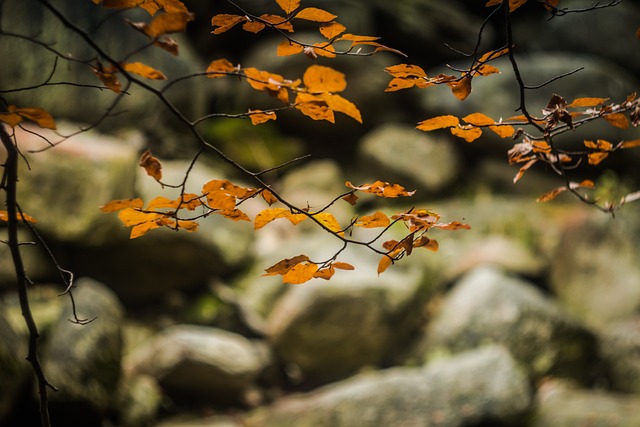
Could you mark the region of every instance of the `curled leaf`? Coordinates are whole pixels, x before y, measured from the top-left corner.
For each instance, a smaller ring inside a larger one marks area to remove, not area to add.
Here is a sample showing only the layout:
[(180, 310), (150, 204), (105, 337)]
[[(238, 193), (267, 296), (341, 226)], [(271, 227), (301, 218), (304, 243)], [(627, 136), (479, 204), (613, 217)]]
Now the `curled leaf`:
[(140, 159), (139, 166), (143, 167), (149, 176), (153, 177), (156, 181), (160, 181), (162, 178), (162, 166), (159, 160), (152, 155), (150, 150), (146, 150), (142, 155)]

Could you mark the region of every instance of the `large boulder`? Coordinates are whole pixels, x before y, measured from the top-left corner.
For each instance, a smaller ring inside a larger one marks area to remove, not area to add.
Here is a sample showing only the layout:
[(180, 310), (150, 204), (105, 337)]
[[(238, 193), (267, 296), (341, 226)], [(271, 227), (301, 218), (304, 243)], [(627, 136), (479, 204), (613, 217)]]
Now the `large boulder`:
[(640, 320), (637, 315), (629, 319), (608, 325), (601, 330), (599, 335), (600, 339), (602, 356), (607, 368), (607, 377), (613, 390), (629, 393), (640, 394), (640, 358), (636, 356), (640, 353)]
[(535, 379), (550, 375), (573, 378), (584, 383), (591, 383), (601, 372), (598, 357), (597, 341), (593, 334), (570, 317), (555, 303), (530, 284), (519, 279), (507, 276), (497, 269), (489, 267), (479, 267), (459, 281), (445, 298), (439, 312), (428, 325), (426, 355), (433, 357), (442, 353), (464, 351), (488, 343), (499, 343), (507, 347), (518, 361), (526, 365)]
[(456, 149), (450, 140), (427, 134), (416, 129), (412, 126), (396, 124), (389, 124), (377, 127), (363, 138), (359, 144), (359, 156), (360, 168), (371, 181), (380, 180), (400, 183), (404, 186), (418, 191), (416, 197), (421, 198), (440, 193), (450, 188), (460, 171)]
[(540, 387), (536, 399), (535, 409), (532, 414), (529, 426), (534, 427), (555, 427), (596, 426), (635, 427), (640, 425), (640, 396), (614, 393), (603, 390), (595, 390), (581, 389), (570, 383), (556, 380), (549, 380)]
[(261, 343), (247, 339), (240, 335), (215, 328), (190, 325), (177, 325), (165, 329), (145, 343), (141, 345), (126, 357), (124, 368), (128, 375), (148, 375), (156, 379), (164, 392), (178, 403), (203, 402), (238, 405), (249, 403), (247, 399), (259, 375), (270, 363), (269, 352)]
[(49, 381), (60, 390), (49, 395), (51, 415), (54, 422), (69, 425), (89, 425), (106, 416), (113, 408), (117, 389), (121, 375), (122, 341), (121, 323), (124, 316), (123, 307), (113, 292), (104, 285), (88, 278), (83, 278), (78, 280), (73, 291), (77, 319), (84, 323), (75, 323), (76, 318), (72, 310), (64, 310), (49, 331), (45, 350), (42, 357), (43, 368)]
[(638, 252), (640, 241), (637, 237), (640, 232), (637, 217), (639, 211), (637, 206), (630, 204), (617, 211), (615, 219), (608, 215), (596, 214), (577, 222), (564, 233), (551, 264), (550, 277), (550, 286), (560, 302), (568, 311), (590, 323), (600, 325), (613, 321), (622, 320), (636, 313), (640, 307), (640, 289), (637, 285), (640, 278), (640, 267), (638, 263)]
[(294, 425), (298, 427), (348, 427), (352, 426), (369, 427), (385, 426), (390, 427), (428, 426), (457, 427), (472, 425), (506, 425), (522, 419), (530, 405), (531, 393), (527, 378), (516, 362), (504, 348), (499, 346), (489, 346), (430, 364), (424, 367), (408, 368), (395, 368), (361, 374), (346, 380), (326, 386), (310, 393), (283, 399), (272, 406), (257, 411), (247, 417), (246, 424), (251, 427), (258, 426), (282, 427)]

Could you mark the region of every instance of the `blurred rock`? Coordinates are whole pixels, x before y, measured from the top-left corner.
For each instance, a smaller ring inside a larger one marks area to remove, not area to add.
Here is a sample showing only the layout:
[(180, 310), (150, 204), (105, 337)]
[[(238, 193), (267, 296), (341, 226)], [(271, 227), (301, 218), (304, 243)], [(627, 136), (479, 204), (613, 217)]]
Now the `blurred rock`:
[(360, 142), (358, 159), (360, 172), (373, 181), (380, 180), (398, 183), (412, 190), (417, 190), (415, 198), (422, 198), (445, 192), (448, 188), (460, 174), (459, 161), (455, 148), (451, 140), (438, 137), (418, 130), (411, 126), (396, 124), (386, 124), (378, 127), (366, 135)]
[(135, 375), (123, 380), (124, 383), (118, 392), (117, 402), (119, 425), (126, 427), (137, 427), (151, 425), (157, 418), (163, 399), (162, 389), (154, 378), (148, 375)]
[(502, 346), (489, 346), (430, 364), (422, 368), (396, 368), (362, 374), (306, 394), (286, 398), (271, 407), (261, 409), (248, 416), (245, 424), (251, 427), (265, 426), (276, 427), (292, 426), (301, 427), (349, 427), (353, 426), (366, 427), (406, 427), (434, 425), (445, 427), (459, 427), (473, 425), (501, 425), (505, 425), (525, 413), (530, 403), (531, 393), (526, 376), (508, 352)]
[[(30, 279), (36, 282), (53, 276), (55, 274), (54, 267), (49, 258), (45, 254), (40, 246), (35, 244), (36, 239), (27, 231), (20, 229), (18, 235), (19, 240), (22, 244), (20, 248), (20, 252), (25, 270)], [(17, 285), (15, 268), (13, 263), (13, 259), (8, 245), (2, 244), (0, 247), (0, 289), (5, 290), (15, 290)], [(0, 228), (0, 241), (7, 241), (7, 235), (6, 228)], [(30, 242), (34, 244), (26, 244)]]
[(73, 322), (74, 317), (70, 310), (63, 311), (49, 332), (46, 346), (42, 358), (43, 369), (49, 381), (58, 388), (58, 392), (49, 394), (50, 410), (53, 424), (73, 426), (92, 425), (107, 415), (113, 408), (115, 395), (120, 378), (122, 351), (121, 321), (124, 315), (124, 310), (117, 298), (105, 285), (87, 278), (78, 279), (73, 292), (78, 318), (82, 320), (96, 319), (87, 324), (78, 324)]
[(529, 426), (534, 427), (571, 427), (582, 426), (605, 427), (635, 427), (640, 425), (640, 396), (614, 393), (601, 390), (593, 390), (579, 389), (570, 384), (555, 380), (548, 380), (539, 389), (534, 409)]
[(552, 260), (549, 282), (560, 303), (571, 313), (590, 323), (600, 325), (611, 321), (624, 319), (637, 312), (640, 307), (640, 289), (637, 285), (640, 280), (640, 266), (638, 262), (638, 253), (640, 242), (637, 237), (640, 233), (637, 217), (639, 211), (638, 206), (630, 204), (618, 211), (615, 218), (595, 212), (592, 216), (577, 223), (565, 232)]
[(5, 307), (3, 303), (0, 306), (0, 328), (0, 391), (0, 424), (6, 418), (18, 401), (21, 396), (21, 392), (28, 382), (30, 374), (33, 374), (30, 363), (24, 359), (27, 354), (27, 339), (22, 339), (13, 329), (10, 324), (4, 317)]
[[(26, 131), (15, 129), (18, 146), (29, 162), (30, 170), (22, 169), (18, 187), (20, 204), (23, 211), (39, 220), (35, 225), (42, 234), (58, 242), (88, 245), (100, 245), (112, 240), (114, 236), (124, 237), (117, 216), (100, 212), (99, 207), (111, 200), (129, 198), (133, 196), (136, 169), (138, 169), (138, 155), (136, 147), (140, 144), (140, 136), (132, 133), (124, 134), (120, 137), (109, 136), (93, 131), (86, 132), (72, 137), (52, 149), (37, 153), (28, 151), (48, 148), (48, 143), (40, 135), (52, 143), (62, 140), (55, 132), (28, 125), (24, 125)], [(79, 130), (79, 125), (59, 122), (57, 133), (70, 134)], [(21, 192), (21, 188), (30, 190)]]
[(601, 353), (607, 367), (607, 376), (610, 382), (611, 389), (622, 392), (640, 394), (640, 318), (634, 316), (632, 318), (608, 325), (601, 330), (599, 335), (601, 346)]
[(428, 325), (426, 340), (426, 357), (433, 357), (443, 353), (464, 351), (488, 343), (498, 343), (507, 347), (516, 359), (525, 365), (535, 379), (550, 375), (571, 378), (586, 384), (591, 383), (600, 373), (597, 344), (595, 336), (563, 312), (557, 304), (527, 282), (507, 276), (495, 268), (483, 267), (474, 270), (459, 281), (445, 298), (439, 311)]
[(248, 403), (246, 399), (258, 376), (270, 362), (268, 350), (258, 342), (249, 340), (237, 334), (214, 328), (186, 325), (179, 325), (165, 329), (127, 356), (125, 363), (125, 371), (129, 374), (146, 374), (156, 379), (165, 393), (178, 403), (187, 403), (206, 402), (220, 404), (242, 405)]

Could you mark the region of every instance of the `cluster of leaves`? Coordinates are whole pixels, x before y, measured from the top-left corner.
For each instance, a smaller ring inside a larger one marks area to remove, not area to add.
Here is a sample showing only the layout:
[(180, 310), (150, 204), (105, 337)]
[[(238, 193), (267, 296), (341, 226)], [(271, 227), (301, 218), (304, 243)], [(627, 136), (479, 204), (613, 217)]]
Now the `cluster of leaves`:
[[(578, 98), (569, 103), (561, 95), (553, 94), (539, 117), (530, 114), (526, 107), (525, 90), (530, 88), (522, 81), (513, 52), (510, 14), (525, 4), (528, 0), (488, 0), (486, 7), (497, 6), (505, 11), (507, 30), (507, 41), (505, 46), (480, 55), (474, 50), (470, 67), (463, 70), (454, 70), (457, 74), (441, 74), (431, 77), (419, 66), (408, 64), (399, 64), (384, 69), (393, 77), (385, 90), (389, 92), (416, 87), (422, 89), (438, 85), (448, 85), (456, 99), (463, 101), (472, 93), (472, 78), (500, 73), (500, 69), (489, 63), (499, 58), (508, 55), (521, 90), (520, 105), (521, 115), (503, 119), (495, 120), (481, 112), (476, 112), (461, 118), (451, 115), (445, 115), (429, 118), (418, 123), (417, 128), (423, 131), (447, 129), (455, 136), (471, 143), (481, 137), (484, 129), (488, 129), (502, 138), (510, 138), (516, 142), (508, 152), (509, 163), (521, 165), (513, 181), (518, 182), (527, 170), (537, 163), (544, 163), (565, 179), (566, 185), (551, 190), (538, 198), (539, 203), (552, 200), (560, 193), (569, 190), (583, 201), (611, 212), (626, 202), (640, 199), (640, 192), (631, 193), (614, 202), (606, 201), (600, 205), (585, 194), (576, 192), (577, 188), (592, 188), (596, 185), (590, 180), (575, 182), (569, 180), (567, 173), (585, 161), (590, 165), (598, 165), (614, 151), (637, 147), (640, 143), (638, 139), (614, 142), (602, 139), (584, 140), (584, 148), (580, 150), (569, 150), (561, 148), (555, 141), (555, 137), (601, 118), (616, 128), (627, 129), (630, 125), (637, 127), (640, 121), (640, 103), (634, 92), (621, 103), (608, 103), (609, 98), (584, 97)], [(567, 13), (567, 9), (558, 9), (559, 0), (541, 2), (552, 15)], [(607, 6), (616, 5), (616, 0)], [(640, 29), (635, 33), (640, 38)], [(597, 4), (590, 9), (599, 8)]]
[[(469, 229), (469, 225), (458, 222), (440, 223), (438, 213), (423, 209), (413, 210), (389, 216), (379, 211), (370, 215), (358, 216), (352, 219), (349, 225), (343, 227), (332, 213), (328, 212), (328, 208), (340, 199), (354, 206), (360, 198), (355, 194), (359, 192), (386, 198), (408, 197), (416, 193), (396, 184), (379, 181), (357, 186), (348, 181), (344, 184), (350, 189), (323, 208), (316, 211), (289, 205), (284, 207), (272, 206), (282, 202), (270, 189), (244, 187), (225, 180), (210, 180), (203, 185), (201, 193), (183, 193), (174, 200), (159, 196), (145, 204), (141, 198), (114, 200), (101, 207), (102, 212), (117, 212), (120, 220), (124, 225), (131, 228), (130, 239), (137, 238), (154, 229), (163, 228), (192, 232), (198, 229), (198, 220), (215, 213), (230, 220), (252, 222), (255, 231), (278, 219), (287, 219), (293, 226), (308, 220), (313, 221), (322, 228), (340, 238), (345, 243), (362, 244), (382, 255), (378, 268), (378, 274), (382, 273), (394, 262), (412, 253), (413, 248), (422, 247), (434, 251), (438, 249), (438, 242), (425, 236), (430, 228), (449, 230)], [(266, 269), (266, 275), (281, 275), (284, 283), (299, 284), (314, 278), (331, 279), (336, 269), (353, 270), (353, 265), (336, 260), (342, 249), (326, 261), (313, 261), (304, 254), (283, 260)], [(148, 151), (142, 154), (140, 164), (148, 174), (161, 183), (162, 169), (160, 161)], [(391, 240), (383, 241), (381, 250), (373, 247), (393, 224), (402, 222), (410, 232), (401, 241)], [(269, 207), (256, 214), (253, 220), (239, 208), (242, 203), (259, 196)], [(382, 232), (368, 242), (362, 242), (346, 237), (353, 235), (353, 228), (383, 228)]]

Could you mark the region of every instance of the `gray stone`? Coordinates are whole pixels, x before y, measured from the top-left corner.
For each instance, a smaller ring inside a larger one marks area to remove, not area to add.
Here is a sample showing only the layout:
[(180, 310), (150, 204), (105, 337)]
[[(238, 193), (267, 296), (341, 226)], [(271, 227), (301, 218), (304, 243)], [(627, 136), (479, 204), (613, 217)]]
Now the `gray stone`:
[(442, 352), (460, 352), (488, 343), (499, 343), (507, 347), (518, 361), (526, 365), (534, 379), (552, 375), (572, 378), (588, 384), (600, 373), (595, 336), (571, 318), (552, 300), (528, 283), (505, 275), (495, 268), (481, 267), (473, 271), (460, 280), (445, 298), (438, 314), (432, 320), (427, 329), (427, 354), (432, 357)]
[[(381, 275), (376, 276), (377, 263), (381, 257), (363, 248), (347, 248), (338, 260), (355, 263), (355, 271), (337, 271), (328, 283), (320, 278), (301, 285), (286, 285), (287, 291), (275, 303), (267, 319), (267, 331), (276, 355), (285, 366), (293, 382), (308, 386), (320, 384), (339, 379), (367, 366), (384, 364), (399, 358), (411, 335), (422, 322), (422, 311), (425, 301), (434, 291), (433, 283), (417, 254), (391, 267)], [(281, 243), (289, 250), (289, 257), (301, 253), (307, 254), (311, 259), (329, 259), (340, 247), (340, 241), (326, 233), (317, 233)], [(271, 254), (270, 258), (275, 259), (281, 251)], [(368, 334), (362, 331), (375, 331)]]
[(607, 377), (610, 382), (611, 389), (623, 392), (630, 393), (640, 394), (640, 320), (637, 316), (626, 320), (603, 327), (599, 334), (601, 353), (607, 368)]
[[(25, 270), (30, 279), (37, 282), (53, 275), (54, 273), (54, 265), (44, 252), (41, 246), (36, 245), (36, 240), (28, 231), (20, 229), (18, 236), (21, 243), (20, 252)], [(5, 289), (10, 290), (15, 289), (17, 284), (15, 267), (8, 244), (0, 244), (0, 289)], [(0, 240), (7, 241), (7, 235), (6, 228), (0, 228)]]
[(360, 161), (360, 167), (370, 179), (401, 183), (405, 187), (417, 190), (415, 198), (422, 198), (426, 196), (443, 192), (456, 179), (460, 171), (459, 161), (454, 145), (449, 139), (445, 139), (417, 130), (412, 126), (393, 124), (376, 127), (361, 140), (359, 147), (360, 153), (358, 157)]
[[(93, 131), (83, 133), (68, 139), (54, 148), (36, 153), (28, 152), (48, 147), (47, 141), (30, 132), (35, 132), (53, 142), (62, 140), (55, 132), (25, 125), (28, 132), (16, 129), (16, 137), (21, 151), (25, 154), (31, 169), (22, 168), (18, 189), (33, 189), (33, 191), (19, 193), (20, 204), (23, 211), (39, 220), (36, 224), (40, 232), (59, 242), (87, 245), (99, 245), (112, 240), (114, 236), (126, 237), (120, 231), (119, 221), (115, 215), (107, 215), (100, 211), (99, 207), (114, 199), (130, 198), (133, 193), (138, 156), (135, 146), (139, 143), (139, 137), (129, 134), (121, 138), (103, 135)], [(78, 130), (78, 125), (59, 123), (58, 132), (68, 134)]]
[(507, 351), (501, 346), (489, 346), (430, 364), (422, 368), (393, 368), (388, 370), (365, 373), (302, 395), (286, 398), (269, 407), (257, 411), (247, 417), (246, 424), (251, 427), (263, 426), (278, 427), (282, 426), (313, 427), (329, 426), (333, 427), (368, 426), (411, 427), (426, 426), (459, 427), (470, 425), (479, 425), (482, 421), (508, 423), (521, 418), (529, 407), (531, 394), (527, 378)]
[(80, 320), (94, 320), (87, 324), (73, 323), (74, 317), (70, 309), (64, 310), (50, 330), (42, 358), (43, 367), (49, 381), (60, 389), (56, 392), (49, 395), (52, 418), (61, 423), (82, 421), (87, 423), (105, 416), (113, 406), (121, 372), (122, 345), (121, 322), (124, 315), (124, 310), (117, 298), (105, 285), (87, 278), (78, 279), (73, 292), (77, 314)]
[[(118, 236), (124, 234), (124, 239), (113, 240), (107, 244), (92, 248), (82, 247), (73, 248), (72, 252), (78, 274), (87, 274), (110, 285), (123, 301), (136, 303), (144, 301), (161, 300), (173, 291), (189, 290), (204, 286), (211, 276), (229, 274), (248, 264), (254, 256), (253, 251), (254, 236), (252, 224), (245, 221), (235, 222), (213, 213), (210, 217), (198, 219), (199, 227), (196, 232), (176, 231), (165, 228), (152, 230), (143, 236), (132, 240), (126, 239), (130, 230), (119, 224)], [(136, 192), (147, 203), (159, 195), (174, 200), (180, 194), (178, 189), (163, 188), (140, 168), (136, 167), (138, 171)], [(213, 179), (223, 179), (222, 172), (209, 168), (203, 164), (199, 164), (191, 171), (186, 191), (200, 194), (205, 183)], [(188, 163), (180, 161), (163, 161), (163, 181), (172, 184), (181, 183), (188, 168)], [(241, 207), (252, 217), (253, 212), (250, 201)], [(119, 221), (116, 214), (101, 214)], [(202, 212), (193, 212), (194, 217)], [(126, 197), (132, 197), (133, 191)]]
[(640, 230), (637, 223), (638, 207), (630, 203), (617, 212), (614, 220), (611, 216), (596, 213), (590, 217), (577, 222), (565, 232), (551, 264), (550, 277), (550, 286), (560, 302), (568, 311), (592, 324), (601, 325), (611, 321), (621, 320), (637, 312), (640, 305), (640, 267), (638, 263), (638, 255)]
[(144, 425), (150, 425), (157, 417), (164, 399), (161, 388), (155, 379), (148, 375), (135, 375), (131, 377), (123, 379), (123, 384), (118, 391), (117, 406), (120, 425), (127, 427), (136, 427)]
[(0, 390), (3, 390), (0, 394), (0, 423), (5, 419), (16, 403), (21, 391), (27, 383), (30, 371), (30, 365), (25, 359), (27, 352), (27, 340), (15, 332), (10, 324), (4, 317), (5, 307), (3, 303), (0, 307), (2, 314), (0, 317)]
[(579, 389), (570, 384), (555, 380), (549, 380), (540, 387), (529, 426), (534, 427), (573, 427), (578, 426), (605, 427), (635, 427), (640, 425), (640, 396), (615, 393), (599, 390), (593, 390)]
[(188, 325), (177, 325), (165, 329), (127, 356), (125, 363), (125, 371), (130, 374), (145, 374), (154, 377), (166, 393), (178, 402), (210, 402), (226, 404), (243, 404), (257, 377), (270, 362), (267, 349), (258, 342), (251, 341), (237, 334), (214, 328)]

